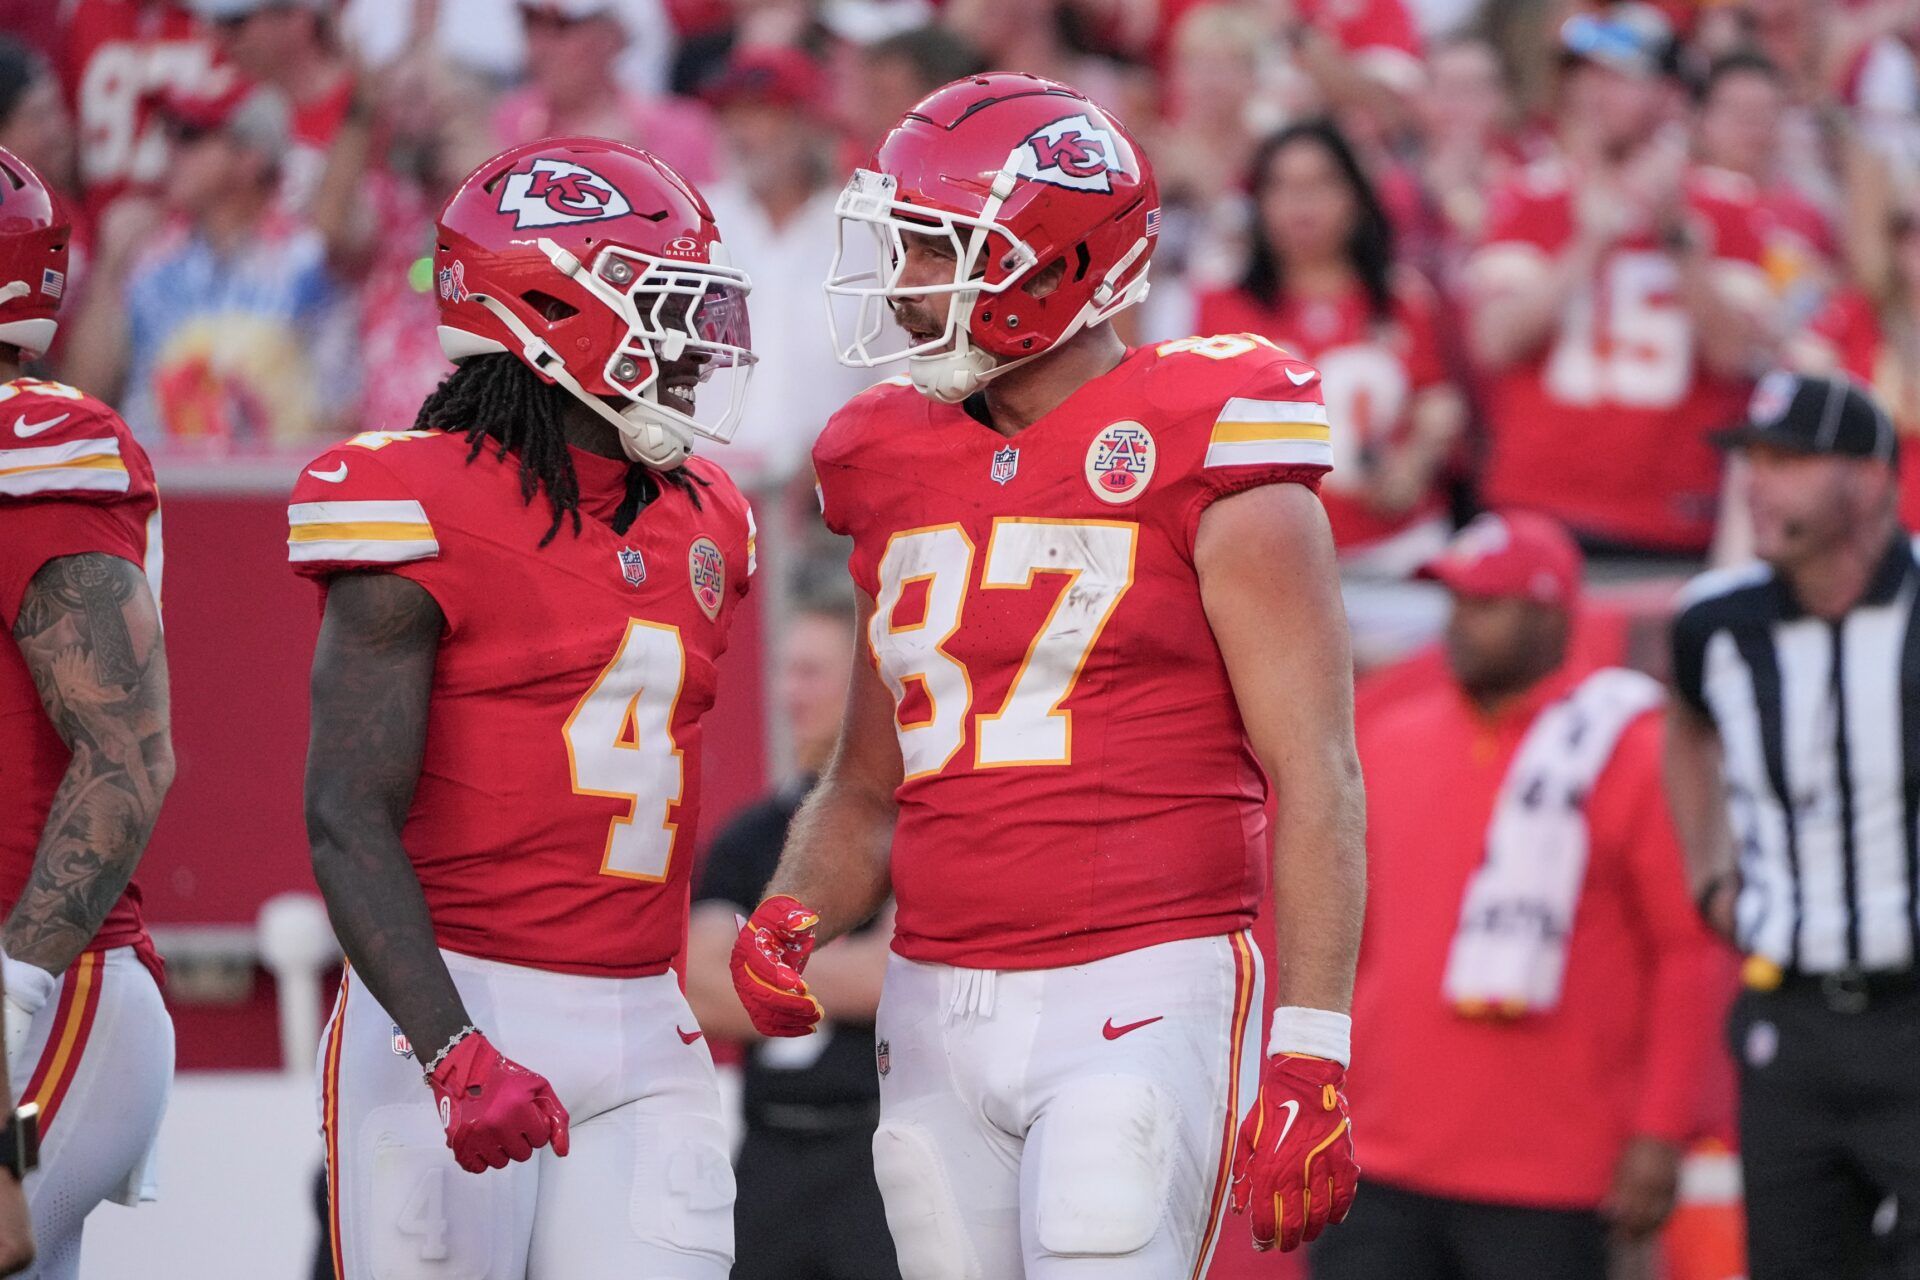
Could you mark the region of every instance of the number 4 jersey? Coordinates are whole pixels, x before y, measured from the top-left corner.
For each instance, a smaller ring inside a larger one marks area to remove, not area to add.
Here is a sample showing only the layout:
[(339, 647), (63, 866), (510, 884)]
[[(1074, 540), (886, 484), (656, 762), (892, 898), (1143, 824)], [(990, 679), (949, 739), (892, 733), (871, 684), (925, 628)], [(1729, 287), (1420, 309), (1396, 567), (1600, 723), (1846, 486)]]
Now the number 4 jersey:
[(1056, 968), (1176, 939), (1226, 934), (1252, 923), (1269, 859), (1264, 776), (1248, 744), (1225, 669), (1203, 609), (1193, 550), (1201, 514), (1216, 498), (1267, 483), (1316, 483), (1329, 465), (1328, 429), (1316, 373), (1263, 339), (1237, 334), (1144, 348), (1009, 439), (957, 407), (930, 402), (902, 383), (883, 383), (851, 401), (830, 423), (814, 450), (826, 523), (854, 539), (850, 573), (876, 604), (867, 639), (880, 676), (893, 695), (904, 774), (891, 868), (898, 909), (895, 949), (909, 959), (986, 968)]
[(683, 945), (700, 779), (700, 718), (713, 702), (717, 661), (753, 566), (753, 526), (748, 504), (721, 469), (698, 458), (687, 463), (700, 501), (671, 486), (620, 536), (609, 523), (624, 494), (627, 463), (572, 450), (583, 520), (577, 536), (568, 523), (543, 547), (552, 516), (545, 497), (522, 498), (518, 457), (486, 449), (469, 463), (466, 439), (436, 431), (364, 434), (321, 456), (299, 476), (290, 507), (289, 553), (295, 570), (322, 585), (346, 570), (391, 572), (425, 587), (445, 615), (432, 687), (424, 759), (402, 838), (427, 898), (439, 945), (467, 955), (564, 972), (630, 977), (664, 970)]

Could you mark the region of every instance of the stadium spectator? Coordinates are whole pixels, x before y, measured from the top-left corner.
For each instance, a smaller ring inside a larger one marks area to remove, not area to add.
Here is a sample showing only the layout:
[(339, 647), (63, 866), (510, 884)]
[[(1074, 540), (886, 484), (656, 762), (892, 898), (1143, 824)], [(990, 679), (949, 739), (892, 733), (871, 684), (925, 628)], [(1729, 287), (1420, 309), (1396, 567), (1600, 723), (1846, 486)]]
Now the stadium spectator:
[(1771, 337), (1759, 222), (1750, 183), (1690, 169), (1676, 92), (1662, 71), (1671, 54), (1666, 20), (1648, 5), (1630, 4), (1569, 19), (1560, 31), (1564, 70), (1554, 158), (1525, 170), (1496, 195), (1484, 243), (1467, 264), (1470, 348), (1484, 379), (1489, 446), (1482, 495), (1490, 505), (1541, 510), (1570, 525), (1592, 553), (1618, 558), (1697, 557), (1707, 550), (1713, 529), (1721, 466), (1705, 435), (1734, 416)]
[(250, 82), (278, 89), (291, 108), (289, 151), (281, 158), (281, 195), (291, 209), (306, 210), (311, 203), (328, 150), (346, 114), (354, 83), (349, 64), (339, 46), (333, 14), (336, 0), (191, 0), (193, 7), (213, 34), (222, 57)]
[(168, 156), (167, 138), (156, 108), (167, 96), (207, 97), (232, 87), (232, 69), (218, 65), (214, 44), (181, 0), (77, 0), (65, 8), (60, 72), (78, 125), (84, 218), (103, 239), (115, 233), (101, 224), (111, 206), (126, 193), (152, 198), (161, 180)]
[(1361, 1144), (1364, 1183), (1346, 1227), (1322, 1240), (1313, 1258), (1314, 1279), (1604, 1280), (1610, 1235), (1637, 1240), (1656, 1230), (1673, 1205), (1680, 1148), (1698, 1121), (1705, 1067), (1713, 1050), (1717, 946), (1692, 909), (1674, 832), (1660, 795), (1660, 686), (1639, 672), (1568, 662), (1568, 643), (1580, 594), (1581, 556), (1566, 531), (1537, 514), (1482, 515), (1428, 569), (1454, 596), (1446, 643), (1447, 677), (1366, 718), (1358, 742), (1367, 781), (1369, 886), (1366, 927), (1354, 1003), (1353, 1109), (1368, 1118)]
[(765, 799), (741, 812), (717, 837), (697, 882), (689, 932), (687, 995), (702, 1028), (714, 1038), (748, 1043), (744, 1085), (746, 1136), (736, 1162), (735, 1280), (896, 1280), (899, 1275), (872, 1166), (871, 1143), (879, 1112), (873, 1023), (892, 933), (886, 918), (821, 950), (809, 963), (808, 979), (835, 1019), (805, 1039), (761, 1040), (731, 987), (727, 963), (741, 915), (758, 905), (779, 858), (789, 823), (834, 748), (854, 652), (853, 599), (845, 590), (802, 598), (781, 635), (775, 692), (794, 744), (796, 774)]
[(1787, 84), (1779, 69), (1759, 53), (1736, 53), (1714, 61), (1699, 87), (1696, 132), (1698, 158), (1705, 168), (1739, 176), (1753, 185), (1761, 217), (1765, 271), (1783, 303), (1782, 328), (1792, 330), (1818, 312), (1832, 288), (1840, 254), (1830, 214), (1780, 172)]
[(1438, 43), (1429, 54), (1427, 84), (1417, 100), (1422, 144), (1419, 172), (1428, 208), (1426, 251), (1416, 257), (1443, 287), (1452, 287), (1469, 250), (1480, 242), (1485, 229), (1490, 194), (1505, 185), (1522, 159), (1515, 133), (1519, 116), (1498, 51), (1482, 37), (1461, 34)]
[(28, 163), (52, 188), (68, 199), (77, 194), (77, 151), (72, 118), (61, 96), (59, 83), (50, 64), (37, 52), (9, 36), (0, 36), (0, 146)]
[(875, 379), (871, 374), (822, 361), (823, 282), (832, 263), (837, 230), (834, 208), (840, 185), (833, 163), (836, 147), (824, 71), (799, 49), (740, 50), (708, 92), (721, 122), (731, 177), (706, 188), (734, 264), (746, 270), (754, 285), (750, 303), (759, 360), (734, 448), (705, 450), (738, 472), (748, 462), (767, 479), (785, 479), (805, 466), (813, 440), (832, 412)]
[(851, 59), (850, 73), (839, 77), (842, 93), (837, 109), (848, 135), (841, 168), (852, 169), (868, 157), (884, 135), (912, 105), (943, 84), (984, 70), (987, 65), (979, 50), (961, 36), (944, 27), (928, 23), (856, 48), (850, 45), (844, 51)]
[[(1912, 1057), (1920, 1038), (1920, 916), (1916, 916), (1915, 773), (1920, 767), (1920, 673), (1913, 663), (1920, 564), (1897, 512), (1898, 437), (1885, 411), (1852, 379), (1775, 372), (1760, 380), (1743, 426), (1721, 438), (1747, 455), (1754, 548), (1763, 564), (1709, 574), (1690, 585), (1671, 631), (1675, 698), (1668, 711), (1667, 788), (1704, 916), (1745, 954), (1744, 985), (1726, 1034), (1741, 1064), (1740, 1132), (1750, 1274), (1754, 1280), (1859, 1280), (1920, 1274), (1920, 1081)], [(1887, 1199), (1896, 1201), (1890, 1232), (1881, 1221)]]
[(1189, 9), (1173, 29), (1165, 83), (1164, 112), (1143, 141), (1154, 160), (1162, 207), (1160, 239), (1154, 258), (1155, 287), (1146, 304), (1146, 327), (1160, 337), (1186, 337), (1193, 303), (1190, 289), (1218, 287), (1231, 281), (1244, 262), (1250, 210), (1245, 186), (1260, 139), (1282, 119), (1282, 105), (1264, 85), (1265, 46), (1271, 43), (1274, 28), (1256, 13), (1237, 5), (1205, 4)]
[(1195, 331), (1205, 334), (1248, 332), (1264, 335), (1317, 367), (1335, 443), (1334, 467), (1320, 488), (1338, 546), (1357, 663), (1365, 668), (1404, 654), (1437, 634), (1443, 607), (1429, 586), (1409, 584), (1410, 575), (1444, 547), (1449, 531), (1437, 483), (1466, 420), (1463, 397), (1448, 379), (1440, 347), (1438, 301), (1415, 271), (1395, 264), (1393, 230), (1370, 181), (1340, 131), (1324, 120), (1292, 125), (1263, 144), (1250, 169), (1256, 210), (1248, 266), (1236, 287), (1201, 295)]
[(290, 141), (290, 112), (278, 92), (260, 87), (209, 99), (174, 100), (166, 108), (174, 145), (163, 196), (173, 219), (152, 241), (102, 242), (98, 281), (81, 313), (67, 368), (93, 385), (118, 389), (124, 417), (142, 442), (190, 443), (217, 453), (233, 447), (259, 448), (339, 431), (354, 401), (356, 381), (348, 298), (329, 271), (322, 236), (278, 205), (279, 161)]
[(619, 15), (619, 0), (526, 0), (519, 7), (525, 30), (527, 85), (500, 101), (492, 120), (493, 141), (499, 149), (549, 136), (599, 136), (650, 149), (699, 186), (717, 175), (717, 139), (712, 119), (698, 103), (671, 96), (655, 96), (629, 88), (615, 73), (630, 36)]
[(435, 214), (460, 180), (492, 152), (485, 126), (488, 99), (481, 84), (434, 57), (407, 57), (378, 72), (363, 71), (324, 168), (311, 212), (335, 276), (355, 290), (360, 315), (359, 340), (364, 374), (356, 426), (376, 430), (409, 429), (423, 400), (452, 369), (436, 337), (437, 298), (433, 273)]

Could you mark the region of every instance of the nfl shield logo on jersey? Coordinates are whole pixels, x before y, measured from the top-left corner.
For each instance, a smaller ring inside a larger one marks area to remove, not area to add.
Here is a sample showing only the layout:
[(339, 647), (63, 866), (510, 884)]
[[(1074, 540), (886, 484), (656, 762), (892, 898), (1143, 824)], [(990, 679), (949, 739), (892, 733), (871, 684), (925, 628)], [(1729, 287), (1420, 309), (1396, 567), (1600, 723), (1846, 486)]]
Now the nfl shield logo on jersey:
[(616, 555), (623, 576), (630, 586), (638, 587), (645, 582), (647, 574), (644, 558), (640, 552), (630, 547), (623, 547), (617, 551)]
[(409, 1039), (397, 1023), (391, 1025), (391, 1049), (395, 1056), (406, 1057), (412, 1053), (412, 1047)]
[(1085, 465), (1086, 478), (1094, 494), (1104, 502), (1118, 504), (1130, 502), (1142, 493), (1153, 474), (1156, 458), (1155, 444), (1147, 429), (1139, 422), (1123, 420), (1106, 426), (1095, 438), (1089, 448)]
[(882, 1077), (886, 1077), (890, 1071), (890, 1042), (884, 1039), (877, 1041), (875, 1047), (877, 1072)]
[(710, 619), (716, 618), (724, 598), (725, 580), (724, 558), (720, 550), (711, 538), (703, 536), (692, 542), (689, 551), (689, 568), (692, 587), (696, 600)]
[(1016, 476), (1018, 466), (1019, 454), (1017, 447), (1009, 446), (996, 450), (992, 456), (990, 478), (997, 484), (1004, 485)]

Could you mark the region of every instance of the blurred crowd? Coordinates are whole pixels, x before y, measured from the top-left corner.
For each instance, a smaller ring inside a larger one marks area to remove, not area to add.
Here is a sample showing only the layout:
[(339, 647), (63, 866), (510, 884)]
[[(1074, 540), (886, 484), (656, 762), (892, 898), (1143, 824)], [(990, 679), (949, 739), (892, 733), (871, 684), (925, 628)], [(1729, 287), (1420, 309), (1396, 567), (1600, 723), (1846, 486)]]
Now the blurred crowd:
[(1920, 282), (1920, 0), (1018, 0), (0, 0), (0, 138), (69, 195), (80, 228), (67, 317), (48, 372), (113, 400), (153, 451), (213, 458), (287, 448), (357, 430), (405, 428), (446, 368), (434, 335), (433, 212), (469, 167), (499, 148), (549, 134), (600, 134), (655, 149), (705, 189), (736, 260), (750, 272), (757, 379), (730, 464), (762, 488), (802, 473), (813, 435), (868, 375), (834, 365), (820, 326), (838, 187), (894, 119), (933, 86), (988, 67), (1027, 70), (1075, 84), (1129, 123), (1157, 165), (1163, 208), (1152, 297), (1127, 319), (1130, 341), (1256, 331), (1321, 367), (1339, 458), (1327, 489), (1364, 663), (1391, 656), (1435, 628), (1445, 602), (1404, 583), (1463, 517), (1484, 506), (1543, 510), (1572, 527), (1603, 577), (1744, 554), (1739, 484), (1705, 438), (1735, 418), (1759, 372), (1778, 364), (1847, 371), (1873, 384), (1904, 430), (1920, 431), (1920, 338), (1910, 297)]

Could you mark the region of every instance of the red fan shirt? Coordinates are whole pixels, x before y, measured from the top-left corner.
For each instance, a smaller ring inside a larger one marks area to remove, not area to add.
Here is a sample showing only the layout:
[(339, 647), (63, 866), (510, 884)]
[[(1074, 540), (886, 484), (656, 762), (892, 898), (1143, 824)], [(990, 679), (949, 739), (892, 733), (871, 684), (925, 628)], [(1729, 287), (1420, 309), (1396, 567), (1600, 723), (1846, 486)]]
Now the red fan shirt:
[(86, 215), (93, 224), (112, 201), (130, 189), (155, 187), (165, 170), (169, 146), (154, 109), (167, 96), (203, 97), (215, 95), (228, 81), (231, 70), (217, 65), (217, 50), (185, 5), (168, 0), (77, 0), (66, 23), (62, 75), (76, 119)]
[(1370, 299), (1358, 284), (1343, 297), (1324, 299), (1286, 298), (1271, 308), (1239, 289), (1204, 294), (1198, 301), (1198, 329), (1202, 332), (1251, 331), (1268, 336), (1318, 369), (1332, 434), (1333, 468), (1320, 489), (1340, 550), (1346, 554), (1377, 546), (1410, 527), (1432, 519), (1442, 510), (1439, 493), (1429, 493), (1411, 510), (1399, 516), (1381, 515), (1367, 504), (1359, 488), (1360, 460), (1402, 439), (1409, 428), (1412, 400), (1422, 391), (1446, 383), (1447, 375), (1438, 335), (1438, 303), (1431, 289), (1414, 274), (1396, 274), (1390, 316), (1375, 317)]
[(753, 566), (752, 519), (746, 501), (719, 467), (694, 458), (701, 505), (669, 487), (622, 536), (608, 522), (624, 496), (626, 463), (572, 450), (581, 493), (582, 530), (567, 526), (541, 547), (552, 520), (545, 498), (522, 499), (518, 457), (487, 450), (470, 462), (465, 438), (437, 432), (366, 433), (324, 454), (301, 474), (291, 499), (289, 548), (294, 570), (325, 585), (341, 571), (389, 571), (425, 587), (446, 616), (434, 674), (421, 775), (401, 837), (426, 895), (439, 945), (467, 955), (562, 972), (627, 976), (663, 971), (683, 946), (700, 787), (701, 717), (714, 700), (716, 665)]
[[(25, 378), (0, 385), (0, 634), (0, 815), (0, 916), (11, 911), (25, 887), (50, 810), (72, 756), (45, 711), (12, 630), (30, 581), (47, 562), (65, 556), (97, 552), (129, 561), (145, 570), (157, 602), (163, 560), (158, 499), (151, 463), (122, 420), (103, 403), (69, 386)], [(88, 947), (91, 951), (131, 945), (150, 953), (137, 886), (130, 884)]]
[(1464, 1016), (1443, 994), (1443, 979), (1467, 884), (1485, 860), (1488, 823), (1513, 758), (1534, 718), (1588, 672), (1568, 666), (1490, 718), (1477, 710), (1445, 674), (1370, 713), (1359, 726), (1358, 745), (1367, 783), (1369, 903), (1353, 1008), (1354, 1056), (1348, 1092), (1364, 1128), (1367, 1176), (1428, 1195), (1511, 1204), (1592, 1210), (1608, 1192), (1615, 1164), (1628, 1138), (1644, 1134), (1681, 1143), (1706, 1126), (1716, 1028), (1731, 988), (1731, 966), (1694, 911), (1661, 785), (1662, 718), (1650, 711), (1627, 728), (1586, 803), (1591, 851), (1573, 926), (1561, 999), (1552, 1010), (1505, 1022)]
[[(1694, 322), (1681, 303), (1679, 265), (1648, 230), (1623, 237), (1601, 258), (1595, 278), (1566, 301), (1557, 329), (1539, 352), (1485, 378), (1485, 407), (1491, 441), (1482, 495), (1489, 506), (1531, 509), (1554, 515), (1584, 535), (1652, 550), (1698, 552), (1708, 546), (1714, 525), (1721, 463), (1706, 437), (1742, 417), (1747, 385), (1717, 377), (1702, 365)], [(1485, 243), (1467, 269), (1480, 283), (1529, 257), (1543, 261), (1557, 256), (1574, 236), (1573, 190), (1563, 167), (1549, 161), (1526, 170), (1495, 197)], [(1749, 182), (1728, 175), (1702, 173), (1691, 178), (1684, 193), (1691, 225), (1723, 267), (1757, 272), (1763, 256), (1761, 223)]]
[(1060, 967), (1167, 941), (1228, 933), (1252, 923), (1270, 858), (1264, 775), (1250, 748), (1202, 602), (1192, 554), (1203, 510), (1220, 496), (1276, 481), (1315, 483), (1331, 459), (1317, 373), (1260, 338), (1236, 334), (1140, 349), (1010, 439), (955, 406), (933, 403), (896, 379), (859, 395), (831, 420), (814, 451), (827, 525), (853, 538), (852, 578), (877, 604), (868, 637), (871, 657), (893, 695), (905, 777), (892, 853), (897, 952), (913, 960), (1007, 969)]

